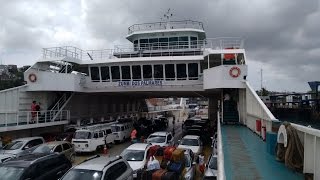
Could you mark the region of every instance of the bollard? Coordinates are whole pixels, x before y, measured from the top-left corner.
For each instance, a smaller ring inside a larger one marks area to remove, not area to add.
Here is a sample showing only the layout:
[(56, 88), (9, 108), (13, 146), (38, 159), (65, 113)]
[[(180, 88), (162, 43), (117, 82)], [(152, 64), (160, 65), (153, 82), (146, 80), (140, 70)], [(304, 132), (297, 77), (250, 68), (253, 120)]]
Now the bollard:
[(108, 154), (108, 150), (107, 145), (104, 145), (103, 153), (106, 155)]

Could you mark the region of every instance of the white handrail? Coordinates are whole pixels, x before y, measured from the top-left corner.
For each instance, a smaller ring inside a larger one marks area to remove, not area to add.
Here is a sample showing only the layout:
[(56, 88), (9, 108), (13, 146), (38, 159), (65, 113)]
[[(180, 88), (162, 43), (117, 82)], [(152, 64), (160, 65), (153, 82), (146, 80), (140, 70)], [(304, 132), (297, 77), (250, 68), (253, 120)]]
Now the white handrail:
[[(247, 91), (249, 93), (250, 93), (253, 98), (253, 99), (256, 103), (255, 104), (251, 103), (253, 105), (258, 105), (261, 109), (259, 110), (263, 112), (257, 112), (256, 110), (255, 114), (251, 114), (254, 112), (249, 112), (249, 114), (253, 115), (260, 116), (259, 118), (261, 118), (272, 121), (278, 121), (271, 112), (268, 108), (263, 102), (253, 89), (249, 84), (246, 80)], [(263, 116), (266, 115), (266, 117)], [(248, 97), (247, 98), (248, 100)], [(248, 105), (248, 102), (247, 103)]]
[(220, 114), (218, 110), (217, 115), (217, 139), (218, 145), (217, 143), (218, 160), (218, 180), (224, 180), (226, 179), (225, 175), (224, 164), (224, 157), (223, 148), (221, 132), (221, 131)]

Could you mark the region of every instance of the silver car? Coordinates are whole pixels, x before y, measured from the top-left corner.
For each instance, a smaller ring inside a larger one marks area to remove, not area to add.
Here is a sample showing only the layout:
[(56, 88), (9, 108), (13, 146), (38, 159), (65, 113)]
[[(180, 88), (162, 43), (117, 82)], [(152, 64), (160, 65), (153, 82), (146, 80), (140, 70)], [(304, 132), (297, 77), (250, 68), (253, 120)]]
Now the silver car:
[(75, 151), (73, 146), (70, 142), (64, 141), (52, 141), (29, 149), (22, 153), (21, 155), (28, 154), (33, 153), (31, 154), (42, 153), (55, 153), (64, 154), (68, 160), (69, 159), (72, 162), (74, 162), (75, 158)]
[(211, 154), (211, 155), (209, 159), (207, 165), (206, 163), (206, 168), (204, 173), (203, 180), (212, 180), (217, 178), (217, 155)]
[(41, 137), (28, 137), (24, 138), (21, 138), (13, 140), (12, 142), (4, 146), (0, 152), (2, 154), (8, 154), (19, 155), (22, 153), (26, 150), (38, 145), (42, 144), (45, 142), (43, 138)]
[(107, 180), (133, 180), (133, 171), (129, 164), (125, 160), (120, 157), (100, 157), (99, 154), (88, 159), (76, 166), (75, 166), (68, 171), (61, 179), (62, 180), (102, 180), (100, 179)]

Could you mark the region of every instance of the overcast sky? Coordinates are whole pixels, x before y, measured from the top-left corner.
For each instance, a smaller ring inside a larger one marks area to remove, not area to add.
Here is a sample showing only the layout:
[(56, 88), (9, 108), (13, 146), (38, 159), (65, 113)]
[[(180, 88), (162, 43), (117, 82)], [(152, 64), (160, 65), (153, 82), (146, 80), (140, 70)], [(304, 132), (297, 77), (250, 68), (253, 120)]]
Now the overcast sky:
[(32, 65), (41, 55), (41, 48), (67, 45), (76, 46), (82, 49), (90, 49), (111, 48), (116, 45), (129, 43), (126, 39), (127, 29), (131, 24), (159, 21), (168, 8), (171, 8), (174, 15), (173, 20), (183, 20), (188, 19), (202, 21), (208, 37), (235, 36), (245, 37), (246, 41), (245, 45), (249, 72), (248, 79), (255, 89), (260, 89), (260, 69), (263, 68), (263, 84), (268, 90), (289, 91), (306, 91), (310, 89), (307, 85), (307, 81), (320, 80), (320, 17), (319, 0), (191, 0), (117, 0), (90, 0), (86, 1), (66, 0), (0, 0), (0, 60), (3, 64)]

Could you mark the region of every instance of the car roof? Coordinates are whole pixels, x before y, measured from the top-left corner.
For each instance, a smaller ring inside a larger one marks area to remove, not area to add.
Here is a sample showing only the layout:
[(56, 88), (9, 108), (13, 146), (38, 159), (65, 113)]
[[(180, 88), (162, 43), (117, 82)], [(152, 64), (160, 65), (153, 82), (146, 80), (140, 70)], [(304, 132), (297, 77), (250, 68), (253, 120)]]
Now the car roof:
[(51, 146), (61, 145), (66, 143), (69, 144), (69, 142), (65, 141), (53, 141), (45, 143), (47, 145), (53, 145)]
[(11, 159), (11, 160), (6, 162), (1, 165), (4, 166), (9, 166), (22, 167), (26, 167), (30, 166), (33, 162), (37, 160), (37, 159), (55, 157), (60, 155), (55, 154), (39, 153), (36, 154), (29, 154), (17, 157), (18, 158)]
[(135, 143), (131, 145), (126, 149), (137, 150), (146, 150), (149, 145), (150, 147), (150, 144), (144, 143)]
[(86, 160), (82, 163), (74, 167), (74, 169), (85, 169), (90, 170), (103, 171), (103, 170), (107, 165), (116, 160), (120, 158), (118, 157), (113, 157), (99, 156), (95, 156), (91, 158), (88, 159), (90, 160)]
[(28, 141), (36, 139), (43, 139), (43, 137), (38, 136), (36, 137), (31, 137), (19, 138), (12, 141)]
[(183, 139), (196, 139), (200, 138), (200, 136), (194, 135), (187, 135), (182, 138)]
[(150, 135), (163, 136), (165, 136), (170, 133), (163, 131), (158, 131), (160, 132), (155, 132)]

